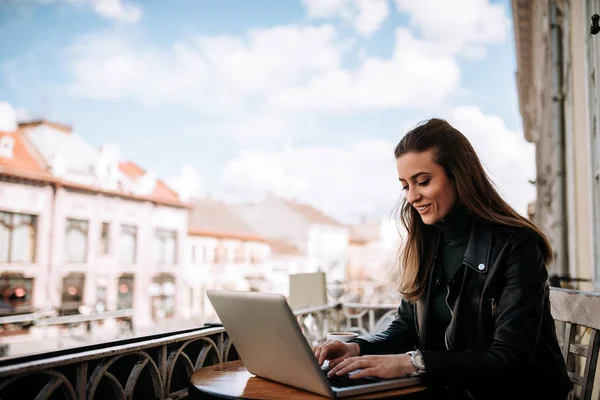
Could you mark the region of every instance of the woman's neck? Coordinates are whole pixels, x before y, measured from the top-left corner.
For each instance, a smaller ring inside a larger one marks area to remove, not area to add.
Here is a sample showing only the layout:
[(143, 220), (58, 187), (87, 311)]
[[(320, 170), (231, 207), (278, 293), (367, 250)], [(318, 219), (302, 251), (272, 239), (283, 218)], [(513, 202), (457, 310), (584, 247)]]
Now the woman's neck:
[(451, 241), (461, 239), (465, 237), (469, 234), (472, 221), (472, 218), (465, 207), (461, 203), (457, 203), (445, 218), (439, 221), (436, 225), (441, 232), (444, 241)]

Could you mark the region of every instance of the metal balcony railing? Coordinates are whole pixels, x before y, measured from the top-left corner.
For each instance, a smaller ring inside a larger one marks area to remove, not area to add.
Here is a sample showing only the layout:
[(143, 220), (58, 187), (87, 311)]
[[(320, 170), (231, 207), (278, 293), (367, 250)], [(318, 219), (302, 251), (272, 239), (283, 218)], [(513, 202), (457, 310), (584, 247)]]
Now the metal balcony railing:
[[(223, 327), (208, 327), (171, 332), (55, 351), (49, 353), (0, 359), (0, 399), (67, 399), (71, 400), (126, 399), (186, 399), (188, 379), (195, 369), (239, 358)], [(328, 331), (342, 330), (366, 333), (383, 330), (394, 316), (396, 305), (338, 304), (295, 311), (295, 315), (309, 343), (315, 345), (324, 340)]]

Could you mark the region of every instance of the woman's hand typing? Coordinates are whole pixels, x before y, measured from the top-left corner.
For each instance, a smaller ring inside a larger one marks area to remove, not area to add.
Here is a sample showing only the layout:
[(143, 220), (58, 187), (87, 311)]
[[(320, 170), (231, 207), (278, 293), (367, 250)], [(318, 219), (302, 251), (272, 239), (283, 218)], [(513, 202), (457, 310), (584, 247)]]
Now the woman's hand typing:
[(404, 354), (393, 354), (391, 355), (368, 355), (356, 357), (350, 357), (345, 359), (337, 364), (330, 370), (329, 374), (336, 374), (342, 376), (359, 369), (362, 370), (350, 376), (354, 379), (368, 377), (376, 377), (385, 379), (402, 377), (417, 372), (411, 361), (410, 355)]
[(340, 362), (349, 357), (354, 357), (359, 355), (360, 349), (359, 345), (356, 343), (346, 343), (333, 340), (329, 340), (315, 348), (315, 356), (320, 366), (324, 363), (325, 360), (330, 360), (329, 367), (331, 368)]

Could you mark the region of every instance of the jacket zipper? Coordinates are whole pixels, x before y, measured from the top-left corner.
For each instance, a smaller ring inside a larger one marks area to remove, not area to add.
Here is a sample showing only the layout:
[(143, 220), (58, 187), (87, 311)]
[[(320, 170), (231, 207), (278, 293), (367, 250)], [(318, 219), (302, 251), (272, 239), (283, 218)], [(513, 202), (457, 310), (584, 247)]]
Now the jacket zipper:
[[(447, 294), (445, 298), (445, 303), (449, 310), (451, 314), (451, 319), (455, 318), (454, 317), (454, 314), (453, 309), (449, 306), (448, 299), (450, 292), (450, 287), (452, 283), (452, 279), (449, 284), (447, 286)], [(445, 330), (444, 334), (445, 344), (447, 350), (451, 350), (450, 349), (449, 343), (447, 335), (447, 331)]]
[[(451, 319), (455, 318), (454, 317), (454, 314), (453, 309), (449, 306), (448, 299), (448, 298), (450, 294), (450, 287), (452, 283), (452, 279), (449, 284), (447, 286), (447, 294), (445, 298), (445, 301), (446, 305), (450, 311), (451, 315)], [(444, 332), (445, 345), (447, 350), (450, 350), (450, 347), (448, 339), (447, 331)], [(476, 400), (474, 396), (470, 393), (468, 389), (465, 389), (465, 391), (470, 398), (474, 400)]]
[(493, 298), (490, 298), (491, 310), (491, 314), (494, 318), (495, 317), (499, 314), (497, 314), (497, 309), (496, 305), (495, 298), (491, 297)]

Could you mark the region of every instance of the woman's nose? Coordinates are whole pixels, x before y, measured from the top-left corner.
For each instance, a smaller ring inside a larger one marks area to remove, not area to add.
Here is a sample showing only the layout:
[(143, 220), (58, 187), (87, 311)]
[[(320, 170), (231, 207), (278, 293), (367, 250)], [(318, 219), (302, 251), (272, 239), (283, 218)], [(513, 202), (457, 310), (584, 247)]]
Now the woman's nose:
[(413, 189), (409, 189), (406, 195), (407, 201), (411, 204), (415, 204), (419, 199), (421, 197), (417, 190)]

